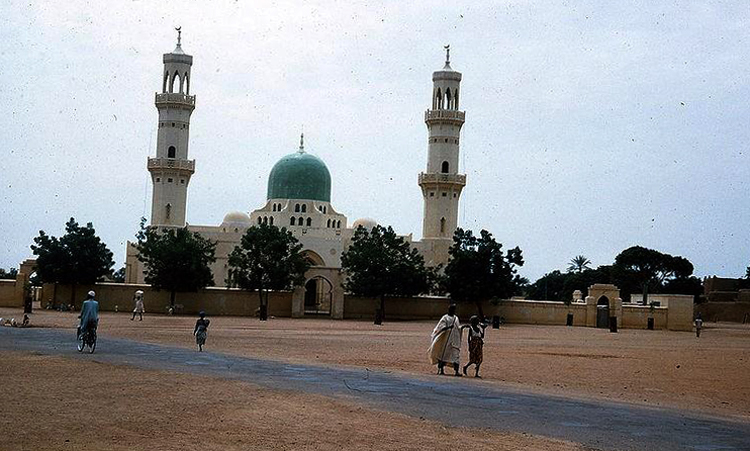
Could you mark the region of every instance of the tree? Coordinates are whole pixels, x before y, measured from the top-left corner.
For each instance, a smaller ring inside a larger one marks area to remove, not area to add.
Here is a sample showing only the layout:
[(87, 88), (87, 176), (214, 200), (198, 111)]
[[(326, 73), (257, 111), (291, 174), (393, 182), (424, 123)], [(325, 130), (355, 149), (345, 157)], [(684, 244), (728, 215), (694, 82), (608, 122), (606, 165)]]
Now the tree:
[(569, 275), (570, 274), (565, 274), (558, 270), (555, 270), (546, 274), (529, 286), (525, 296), (528, 298), (538, 300), (552, 300), (561, 301), (565, 299), (564, 288)]
[(692, 276), (687, 277), (681, 277), (668, 280), (664, 285), (662, 291), (666, 293), (692, 295), (694, 299), (694, 303), (699, 303), (701, 294), (704, 294), (703, 283), (698, 277)]
[(304, 276), (311, 264), (302, 252), (302, 246), (289, 230), (271, 225), (260, 224), (249, 228), (242, 237), (240, 244), (229, 254), (229, 275), (226, 284), (244, 289), (258, 291), (261, 310), (260, 320), (267, 320), (268, 290), (290, 290), (304, 283)]
[(196, 291), (214, 284), (213, 275), (209, 265), (216, 261), (215, 254), (216, 243), (202, 236), (198, 233), (189, 231), (187, 227), (179, 228), (168, 228), (161, 230), (155, 227), (145, 227), (146, 219), (142, 217), (140, 231), (136, 234), (137, 239), (136, 248), (138, 252), (138, 259), (145, 265), (145, 281), (157, 290), (163, 289), (170, 291), (170, 302), (173, 307), (175, 303), (176, 292)]
[(620, 286), (628, 291), (635, 285), (643, 291), (643, 305), (648, 305), (648, 294), (651, 289), (659, 289), (665, 281), (689, 277), (693, 271), (693, 265), (685, 258), (662, 253), (658, 251), (638, 246), (633, 246), (621, 252), (616, 258), (613, 267), (613, 275)]
[(489, 232), (482, 230), (479, 237), (474, 236), (471, 231), (459, 228), (454, 232), (453, 243), (449, 250), (450, 259), (445, 270), (448, 291), (452, 299), (458, 302), (474, 302), (480, 317), (484, 317), (482, 302), (510, 297), (518, 293), (523, 279), (517, 275), (517, 268), (523, 265), (522, 253), (518, 246), (503, 253), (502, 245), (495, 240)]
[(750, 267), (749, 265), (746, 269), (745, 279), (746, 277), (746, 279), (750, 279)]
[(80, 227), (73, 217), (66, 224), (66, 233), (59, 238), (47, 235), (44, 231), (40, 231), (30, 248), (37, 257), (37, 274), (41, 283), (56, 283), (71, 284), (71, 293), (70, 304), (75, 307), (76, 286), (80, 284), (92, 284), (111, 273), (111, 269), (114, 264), (112, 253), (96, 234), (92, 223), (87, 223), (86, 227)]
[(126, 268), (124, 266), (112, 273), (111, 278), (111, 280), (116, 283), (124, 283), (125, 281)]
[(355, 230), (351, 245), (342, 255), (341, 260), (342, 269), (345, 274), (344, 288), (349, 292), (361, 296), (379, 298), (381, 319), (385, 319), (385, 297), (402, 296), (407, 297), (430, 292), (430, 282), (440, 280), (439, 269), (430, 270), (425, 267), (424, 257), (405, 240), (397, 235), (391, 227), (385, 228), (378, 225), (369, 231), (361, 226)]
[(18, 273), (18, 269), (14, 268), (9, 268), (7, 272), (4, 268), (0, 268), (0, 279), (16, 279)]
[(611, 279), (610, 272), (611, 266), (602, 265), (595, 269), (586, 269), (581, 272), (572, 272), (562, 273), (559, 269), (546, 274), (529, 287), (526, 296), (531, 299), (553, 300), (567, 302), (572, 300), (574, 290), (580, 290), (585, 298), (589, 287), (596, 283), (609, 283)]
[(567, 269), (568, 272), (575, 272), (580, 273), (587, 269), (591, 269), (590, 267), (591, 261), (583, 255), (578, 255), (571, 260)]

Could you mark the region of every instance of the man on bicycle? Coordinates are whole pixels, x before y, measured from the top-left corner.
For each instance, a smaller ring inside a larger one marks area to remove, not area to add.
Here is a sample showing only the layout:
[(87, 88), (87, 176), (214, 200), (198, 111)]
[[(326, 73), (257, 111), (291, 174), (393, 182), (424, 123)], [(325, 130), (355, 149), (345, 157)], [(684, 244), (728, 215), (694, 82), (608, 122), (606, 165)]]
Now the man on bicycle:
[(89, 291), (86, 299), (83, 303), (80, 316), (80, 324), (78, 328), (78, 338), (90, 331), (96, 332), (99, 318), (98, 312), (99, 312), (99, 303), (94, 299), (95, 295), (95, 291)]

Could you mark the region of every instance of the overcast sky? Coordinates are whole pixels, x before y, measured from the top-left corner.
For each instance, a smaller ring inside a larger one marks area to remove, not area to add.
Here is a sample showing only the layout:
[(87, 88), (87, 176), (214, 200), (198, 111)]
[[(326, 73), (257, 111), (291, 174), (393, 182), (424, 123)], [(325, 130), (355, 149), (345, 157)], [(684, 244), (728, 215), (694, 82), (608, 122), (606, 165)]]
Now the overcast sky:
[(194, 57), (190, 90), (198, 97), (191, 123), (189, 155), (197, 164), (189, 189), (188, 223), (215, 226), (231, 210), (249, 211), (264, 205), (268, 172), (279, 158), (296, 150), (303, 124), (307, 150), (325, 160), (333, 179), (332, 204), (351, 221), (367, 216), (417, 239), (421, 236), (422, 200), (416, 175), (426, 167), (427, 131), (422, 118), (431, 101), (431, 73), (444, 65), (444, 44), (451, 44), (452, 68), (463, 73), (461, 108), (467, 112), (461, 140), (461, 170), (469, 178), (461, 199), (459, 222), (463, 228), (489, 230), (507, 247), (520, 246), (526, 262), (520, 273), (533, 280), (583, 253), (596, 265), (609, 264), (622, 249), (638, 244), (685, 257), (694, 263), (697, 275), (741, 276), (749, 263), (750, 138), (750, 9), (746, 2), (693, 1), (685, 2), (499, 2), (465, 6), (452, 2), (264, 2), (243, 0), (224, 2), (116, 1), (17, 2), (1, 0), (0, 15), (0, 267), (9, 267), (32, 255), (29, 246), (40, 229), (59, 236), (68, 217), (92, 223), (123, 266), (126, 240), (133, 239), (141, 216), (150, 216), (151, 183), (145, 160), (155, 154), (157, 119), (153, 93), (161, 88), (162, 54), (175, 48), (175, 26), (183, 26), (183, 49)]

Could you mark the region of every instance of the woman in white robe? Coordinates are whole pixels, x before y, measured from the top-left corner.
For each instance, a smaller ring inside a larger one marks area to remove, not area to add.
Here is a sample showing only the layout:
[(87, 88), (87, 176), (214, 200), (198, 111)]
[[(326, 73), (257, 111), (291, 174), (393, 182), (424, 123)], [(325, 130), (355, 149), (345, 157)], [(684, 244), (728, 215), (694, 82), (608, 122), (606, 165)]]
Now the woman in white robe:
[(460, 349), (462, 338), (462, 329), (458, 318), (455, 314), (456, 306), (452, 303), (449, 308), (448, 313), (441, 318), (432, 333), (432, 341), (428, 352), (430, 359), (432, 365), (437, 364), (438, 368), (438, 374), (444, 374), (444, 367), (446, 363), (452, 364), (456, 376), (462, 376), (459, 372)]

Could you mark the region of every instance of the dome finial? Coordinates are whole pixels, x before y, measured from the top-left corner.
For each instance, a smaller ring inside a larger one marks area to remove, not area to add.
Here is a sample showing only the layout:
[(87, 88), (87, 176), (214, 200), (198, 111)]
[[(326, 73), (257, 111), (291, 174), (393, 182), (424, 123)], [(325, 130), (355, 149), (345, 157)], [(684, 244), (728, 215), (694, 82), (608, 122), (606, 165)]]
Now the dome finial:
[(181, 26), (179, 26), (174, 29), (178, 32), (177, 43), (177, 47), (180, 47), (181, 45)]
[(300, 140), (299, 153), (304, 153), (304, 133), (302, 132), (300, 136)]
[(451, 69), (450, 64), (450, 44), (446, 45), (445, 44), (444, 48), (446, 51), (446, 56), (445, 69)]

